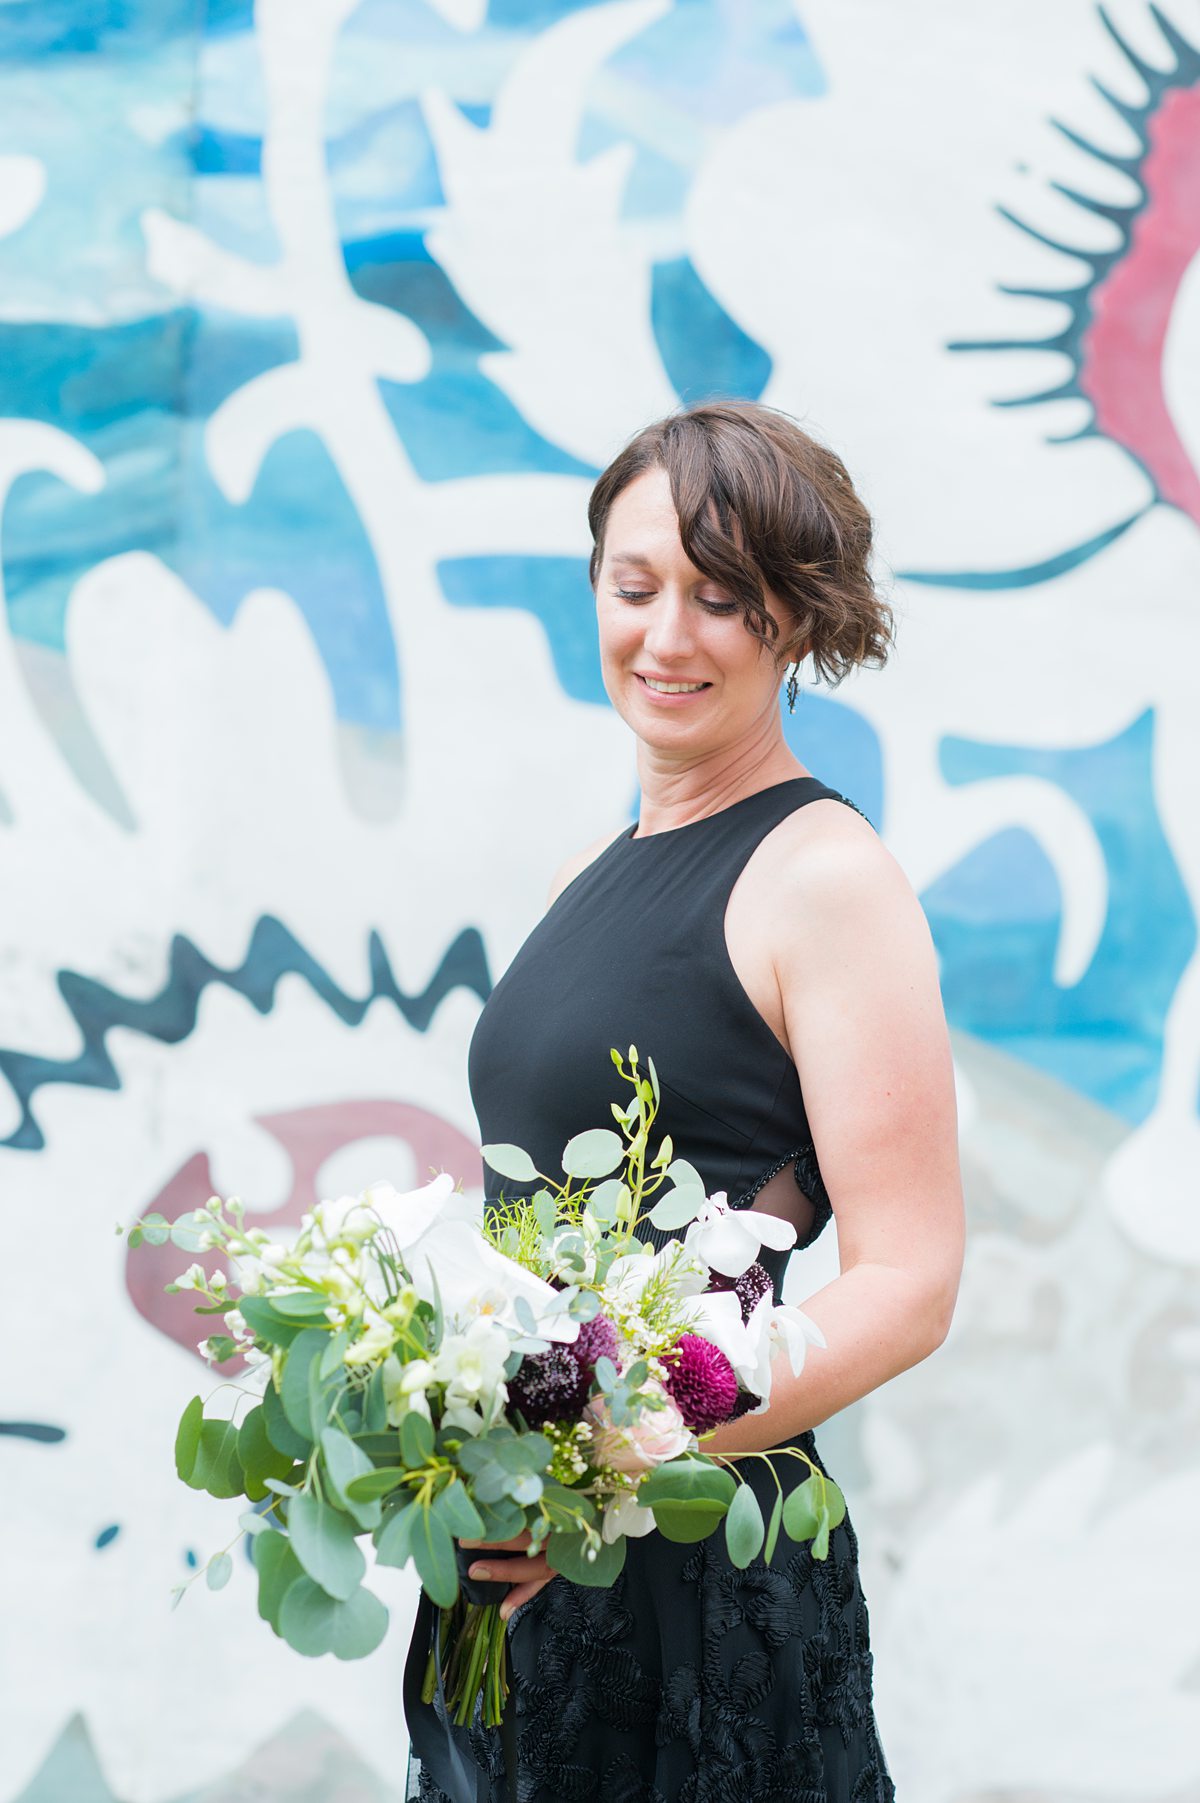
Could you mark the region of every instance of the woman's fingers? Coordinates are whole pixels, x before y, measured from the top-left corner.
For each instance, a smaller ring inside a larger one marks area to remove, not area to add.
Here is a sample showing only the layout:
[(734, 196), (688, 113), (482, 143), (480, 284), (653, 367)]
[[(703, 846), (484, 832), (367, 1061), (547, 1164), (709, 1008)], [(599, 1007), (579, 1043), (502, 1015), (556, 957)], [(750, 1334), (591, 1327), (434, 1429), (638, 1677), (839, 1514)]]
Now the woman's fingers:
[(550, 1570), (546, 1576), (512, 1585), (505, 1600), (500, 1606), (500, 1614), (503, 1619), (507, 1619), (513, 1611), (535, 1595), (558, 1574)]

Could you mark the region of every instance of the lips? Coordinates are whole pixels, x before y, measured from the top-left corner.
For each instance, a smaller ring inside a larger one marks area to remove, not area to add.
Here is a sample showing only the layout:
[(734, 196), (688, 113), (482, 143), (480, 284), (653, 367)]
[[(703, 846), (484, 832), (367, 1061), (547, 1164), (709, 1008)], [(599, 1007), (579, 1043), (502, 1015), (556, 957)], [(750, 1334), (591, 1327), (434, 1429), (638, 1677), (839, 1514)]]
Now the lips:
[[(636, 677), (648, 691), (661, 697), (672, 698), (690, 693), (697, 694), (712, 686), (710, 682), (705, 680), (695, 687), (682, 690), (667, 691), (651, 688), (651, 680), (646, 678), (641, 672), (635, 672)], [(674, 680), (672, 679), (652, 679), (656, 680)], [(684, 681), (689, 679), (673, 679)]]

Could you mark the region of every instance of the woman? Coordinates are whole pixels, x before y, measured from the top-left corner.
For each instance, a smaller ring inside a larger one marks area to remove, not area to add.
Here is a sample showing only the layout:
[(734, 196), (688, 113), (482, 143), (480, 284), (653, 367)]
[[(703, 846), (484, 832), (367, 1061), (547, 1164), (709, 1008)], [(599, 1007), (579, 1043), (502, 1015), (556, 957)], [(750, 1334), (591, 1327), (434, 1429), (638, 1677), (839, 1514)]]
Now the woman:
[[(547, 911), (490, 995), (471, 1042), (468, 1075), (484, 1141), (518, 1142), (549, 1172), (571, 1134), (604, 1122), (615, 1093), (609, 1047), (634, 1045), (654, 1058), (663, 1096), (656, 1126), (732, 1206), (782, 1215), (807, 1246), (833, 1214), (842, 1274), (803, 1304), (826, 1337), (797, 1378), (777, 1361), (768, 1410), (724, 1425), (703, 1445), (722, 1454), (800, 1446), (820, 1465), (812, 1428), (935, 1350), (947, 1335), (961, 1270), (964, 1228), (952, 1062), (930, 931), (907, 878), (859, 811), (796, 760), (783, 737), (778, 691), (784, 668), (811, 658), (815, 672), (838, 680), (858, 663), (883, 663), (893, 622), (867, 571), (872, 524), (840, 461), (773, 408), (731, 400), (693, 406), (639, 432), (598, 480), (588, 506), (600, 655), (608, 697), (635, 735), (642, 800), (638, 822), (571, 857), (554, 878)], [(832, 1533), (826, 1561), (783, 1539), (770, 1566), (732, 1567), (720, 1535), (696, 1545), (671, 1544), (656, 1532), (629, 1541), (626, 1566), (610, 1590), (578, 1587), (524, 1551), (529, 1536), (478, 1549), (471, 1574), (508, 1582), (510, 1696), (503, 1730), (448, 1730), (464, 1803), (890, 1803), (895, 1793), (875, 1728), (867, 1610), (858, 1579), (856, 1536), (849, 1515)], [(776, 1491), (763, 1460), (739, 1465), (768, 1509)], [(787, 1253), (764, 1248), (761, 1255), (779, 1299)], [(447, 1791), (423, 1768), (417, 1793), (427, 1803), (447, 1803)], [(801, 1460), (777, 1458), (785, 1491), (808, 1475)]]

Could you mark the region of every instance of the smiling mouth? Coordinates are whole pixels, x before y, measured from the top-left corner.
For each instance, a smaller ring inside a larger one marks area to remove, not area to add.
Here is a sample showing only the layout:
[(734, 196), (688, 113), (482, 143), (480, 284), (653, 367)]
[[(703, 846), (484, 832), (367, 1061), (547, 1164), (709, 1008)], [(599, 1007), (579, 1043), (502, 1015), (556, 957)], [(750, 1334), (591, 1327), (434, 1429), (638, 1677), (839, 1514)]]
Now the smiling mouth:
[(639, 681), (653, 693), (662, 694), (698, 693), (713, 685), (708, 681), (698, 682), (662, 683), (646, 677), (636, 672)]

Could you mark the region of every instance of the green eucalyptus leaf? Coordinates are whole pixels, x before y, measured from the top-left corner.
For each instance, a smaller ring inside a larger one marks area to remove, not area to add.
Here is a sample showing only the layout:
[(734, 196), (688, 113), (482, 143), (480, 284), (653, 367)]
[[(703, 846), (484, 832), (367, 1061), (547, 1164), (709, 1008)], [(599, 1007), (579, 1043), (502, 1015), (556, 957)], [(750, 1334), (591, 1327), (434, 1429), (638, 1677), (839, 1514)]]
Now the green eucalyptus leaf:
[(384, 1386), (382, 1366), (377, 1366), (373, 1372), (364, 1393), (363, 1406), (362, 1429), (364, 1433), (383, 1433), (387, 1427), (387, 1404)]
[(372, 1466), (370, 1471), (352, 1479), (343, 1489), (348, 1503), (360, 1504), (369, 1503), (387, 1495), (403, 1482), (406, 1475), (404, 1468), (396, 1467), (384, 1469)]
[(305, 1656), (316, 1657), (329, 1653), (342, 1660), (365, 1658), (381, 1644), (388, 1626), (388, 1610), (370, 1591), (360, 1589), (347, 1600), (339, 1601), (330, 1597), (309, 1579), (301, 1577), (284, 1596), (279, 1618), (280, 1634), (294, 1650)]
[(725, 1505), (661, 1502), (654, 1505), (654, 1517), (656, 1526), (663, 1537), (675, 1543), (688, 1544), (709, 1538), (719, 1526), (727, 1511)]
[(172, 1244), (181, 1250), (190, 1253), (198, 1252), (205, 1249), (201, 1243), (201, 1234), (210, 1229), (212, 1224), (198, 1211), (190, 1211), (176, 1219), (170, 1228), (170, 1239)]
[(238, 1428), (232, 1420), (212, 1420), (202, 1422), (192, 1476), (187, 1480), (191, 1488), (205, 1491), (214, 1497), (226, 1499), (244, 1494), (244, 1475), (238, 1455)]
[(576, 1584), (591, 1587), (606, 1587), (612, 1584), (624, 1566), (627, 1542), (623, 1536), (613, 1543), (601, 1542), (593, 1562), (586, 1557), (586, 1536), (581, 1532), (556, 1532), (549, 1536), (544, 1549), (544, 1555), (549, 1566)]
[(292, 1460), (306, 1460), (312, 1451), (312, 1442), (307, 1432), (302, 1434), (292, 1427), (284, 1413), (281, 1398), (273, 1380), (268, 1381), (263, 1397), (262, 1408), (266, 1436), (279, 1453), (286, 1453)]
[(769, 1565), (773, 1557), (778, 1538), (783, 1512), (783, 1493), (777, 1491), (768, 1524), (764, 1549), (764, 1561)]
[(344, 1600), (354, 1593), (365, 1573), (366, 1563), (356, 1539), (356, 1525), (349, 1517), (314, 1493), (296, 1495), (288, 1504), (288, 1533), (297, 1557), (307, 1573), (329, 1596)]
[(283, 1411), (289, 1424), (295, 1432), (314, 1441), (310, 1383), (310, 1375), (313, 1367), (323, 1354), (327, 1341), (326, 1335), (321, 1329), (305, 1328), (299, 1332), (291, 1344), (280, 1387)]
[(278, 1615), (283, 1598), (291, 1584), (304, 1575), (289, 1540), (282, 1532), (260, 1534), (252, 1543), (252, 1557), (258, 1576), (258, 1613), (278, 1635)]
[(330, 1299), (325, 1293), (305, 1290), (291, 1292), (272, 1292), (270, 1306), (286, 1321), (306, 1322), (326, 1319), (325, 1310), (330, 1304)]
[(484, 1145), (481, 1149), (483, 1160), (499, 1175), (517, 1182), (532, 1182), (538, 1174), (529, 1155), (519, 1147), (506, 1143)]
[(731, 1562), (737, 1569), (746, 1569), (763, 1546), (765, 1529), (761, 1509), (756, 1496), (748, 1483), (740, 1482), (725, 1517), (726, 1544)]
[(347, 1436), (335, 1427), (327, 1426), (321, 1433), (320, 1446), (332, 1501), (345, 1510), (363, 1530), (372, 1530), (380, 1522), (382, 1511), (379, 1498), (351, 1498), (347, 1493), (347, 1487), (354, 1479), (375, 1475), (375, 1468), (365, 1453)]
[(829, 1547), (830, 1519), (828, 1512), (823, 1509), (820, 1516), (818, 1530), (812, 1541), (811, 1552), (814, 1559), (823, 1561), (827, 1558)]
[(811, 1539), (818, 1532), (822, 1507), (817, 1478), (814, 1474), (794, 1488), (786, 1498), (782, 1513), (783, 1527), (792, 1540), (799, 1542)]
[(215, 1591), (222, 1589), (228, 1582), (232, 1575), (233, 1567), (232, 1559), (228, 1552), (221, 1552), (210, 1559), (206, 1567), (206, 1581), (208, 1589)]
[(459, 1537), (484, 1539), (484, 1521), (463, 1483), (456, 1476), (438, 1495), (434, 1503), (452, 1536)]
[(450, 1532), (442, 1518), (430, 1507), (416, 1504), (416, 1515), (411, 1531), (411, 1552), (423, 1586), (435, 1603), (441, 1607), (449, 1607), (459, 1594), (458, 1573), (453, 1541)]
[(400, 1443), (401, 1455), (409, 1469), (420, 1469), (428, 1463), (434, 1453), (434, 1432), (430, 1421), (417, 1411), (411, 1410), (403, 1417), (400, 1428)]
[(677, 1189), (689, 1189), (699, 1191), (703, 1198), (705, 1191), (703, 1180), (694, 1166), (684, 1158), (673, 1159), (666, 1171), (667, 1180)]
[(421, 1510), (416, 1500), (409, 1500), (386, 1515), (374, 1536), (376, 1564), (403, 1567), (412, 1556), (412, 1531)]
[(649, 1212), (646, 1218), (656, 1227), (666, 1232), (693, 1222), (706, 1198), (702, 1190), (676, 1188), (667, 1192)]
[(344, 1355), (349, 1345), (349, 1335), (346, 1329), (342, 1328), (329, 1336), (329, 1341), (319, 1363), (318, 1369), (321, 1379), (327, 1379), (333, 1376), (342, 1364)]
[(843, 1493), (831, 1478), (825, 1477), (825, 1501), (829, 1516), (829, 1526), (834, 1529), (845, 1519), (846, 1505)]
[(562, 1156), (562, 1168), (569, 1177), (581, 1180), (606, 1178), (622, 1163), (625, 1155), (625, 1144), (620, 1135), (608, 1128), (593, 1128), (574, 1135), (567, 1143)]
[(291, 1346), (303, 1328), (301, 1323), (288, 1320), (277, 1312), (265, 1297), (254, 1295), (244, 1295), (238, 1301), (237, 1306), (255, 1337), (271, 1345), (286, 1347)]
[(203, 1418), (203, 1402), (197, 1395), (189, 1402), (182, 1415), (177, 1432), (175, 1444), (175, 1463), (178, 1476), (187, 1484), (191, 1484), (198, 1449)]
[(485, 1505), (477, 1494), (475, 1498), (483, 1524), (483, 1534), (466, 1537), (480, 1539), (487, 1543), (500, 1542), (514, 1538), (520, 1534), (525, 1526), (525, 1512), (509, 1498), (502, 1496)]
[(736, 1481), (726, 1470), (701, 1458), (681, 1458), (657, 1466), (643, 1481), (635, 1495), (639, 1506), (657, 1506), (659, 1502), (684, 1504), (704, 1503), (710, 1506), (720, 1505), (722, 1515), (732, 1502)]
[(264, 1406), (260, 1405), (251, 1410), (244, 1418), (238, 1431), (237, 1450), (245, 1480), (245, 1494), (252, 1501), (262, 1500), (266, 1494), (266, 1478), (285, 1479), (291, 1471), (294, 1461), (291, 1455), (281, 1452), (271, 1443), (267, 1429), (267, 1416)]

